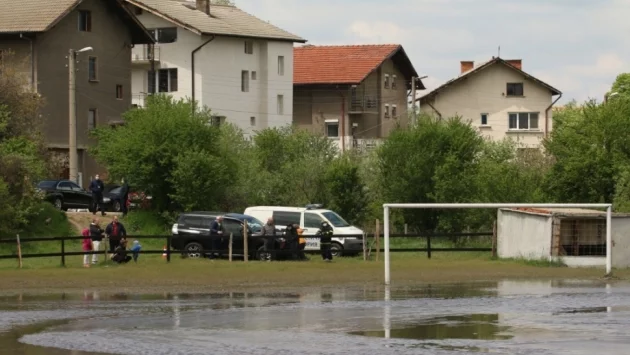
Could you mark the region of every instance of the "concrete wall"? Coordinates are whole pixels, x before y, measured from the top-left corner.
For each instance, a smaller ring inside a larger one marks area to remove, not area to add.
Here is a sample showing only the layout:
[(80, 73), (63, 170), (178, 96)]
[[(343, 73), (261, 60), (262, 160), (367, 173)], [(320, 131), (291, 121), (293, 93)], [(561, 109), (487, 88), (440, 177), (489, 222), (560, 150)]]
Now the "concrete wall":
[[(249, 133), (269, 127), (290, 125), (293, 114), (293, 43), (287, 42), (262, 40), (254, 40), (253, 54), (246, 54), (244, 50), (245, 38), (225, 37), (218, 36), (195, 54), (195, 99), (212, 110), (215, 114), (226, 117), (226, 122), (234, 123)], [(191, 52), (209, 39), (182, 28), (178, 28), (178, 37), (175, 43), (159, 44), (160, 58), (155, 70), (162, 68), (178, 68), (178, 91), (170, 93), (176, 98), (192, 97)], [(133, 92), (137, 94), (148, 91), (147, 83), (148, 65), (135, 65), (133, 76)], [(169, 27), (177, 27), (171, 23), (145, 11), (137, 17), (149, 29)], [(244, 69), (249, 71), (249, 92), (241, 92), (241, 73)], [(284, 76), (278, 73), (278, 56), (284, 56)], [(278, 114), (278, 95), (283, 95), (283, 114)], [(254, 80), (252, 72), (256, 72)]]
[(551, 251), (552, 219), (550, 216), (544, 216), (506, 210), (498, 210), (497, 250), (499, 258), (514, 258), (541, 259), (550, 260)]
[[(549, 90), (535, 82), (527, 80), (519, 73), (501, 64), (497, 64), (471, 75), (440, 92), (434, 99), (428, 102), (445, 118), (458, 116), (471, 121), (473, 126), (480, 130), (481, 134), (489, 139), (498, 140), (508, 137), (520, 143), (525, 147), (538, 147), (544, 135), (545, 119), (545, 110), (552, 102), (552, 97)], [(508, 130), (508, 113), (515, 112), (537, 112), (539, 116), (539, 130), (523, 131)], [(506, 87), (507, 82), (524, 82), (524, 97), (505, 97)], [(435, 111), (428, 104), (422, 103), (420, 112), (436, 115)], [(485, 127), (481, 125), (481, 113), (488, 113), (488, 123)], [(550, 110), (548, 118), (548, 129), (552, 130), (552, 110)]]

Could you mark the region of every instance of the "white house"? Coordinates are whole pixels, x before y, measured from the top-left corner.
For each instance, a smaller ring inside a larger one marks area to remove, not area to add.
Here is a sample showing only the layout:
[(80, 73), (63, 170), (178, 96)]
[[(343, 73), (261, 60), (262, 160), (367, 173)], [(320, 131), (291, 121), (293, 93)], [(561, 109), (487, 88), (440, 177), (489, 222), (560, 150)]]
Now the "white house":
[(536, 148), (552, 129), (552, 107), (561, 97), (561, 92), (522, 70), (522, 60), (504, 60), (497, 57), (478, 65), (471, 61), (460, 61), (460, 75), (419, 98), (421, 112), (440, 118), (446, 118), (458, 116), (470, 121), (474, 127), (478, 128), (483, 136), (495, 140), (501, 140), (508, 136), (524, 148)]
[(141, 22), (155, 37), (156, 45), (136, 46), (132, 52), (132, 87), (133, 103), (142, 107), (146, 94), (167, 92), (178, 98), (190, 98), (211, 109), (218, 123), (226, 121), (237, 125), (248, 133), (269, 127), (283, 126), (292, 123), (293, 83), (293, 43), (306, 41), (255, 17), (233, 6), (211, 4), (209, 0), (184, 1), (178, 0), (125, 0)]

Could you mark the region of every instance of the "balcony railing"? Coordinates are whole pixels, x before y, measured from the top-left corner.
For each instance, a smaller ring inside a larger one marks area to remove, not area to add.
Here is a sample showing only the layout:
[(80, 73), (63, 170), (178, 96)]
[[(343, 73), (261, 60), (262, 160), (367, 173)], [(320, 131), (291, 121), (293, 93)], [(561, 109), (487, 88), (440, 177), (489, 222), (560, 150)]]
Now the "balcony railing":
[(132, 63), (137, 63), (144, 64), (149, 63), (152, 59), (159, 63), (160, 59), (160, 46), (143, 45), (139, 45), (132, 48)]
[(369, 96), (365, 95), (363, 96), (351, 96), (350, 103), (350, 112), (357, 112), (359, 113), (372, 111), (376, 111), (378, 106), (376, 96)]
[(146, 100), (147, 94), (145, 93), (136, 93), (132, 94), (132, 106), (137, 107), (145, 107)]

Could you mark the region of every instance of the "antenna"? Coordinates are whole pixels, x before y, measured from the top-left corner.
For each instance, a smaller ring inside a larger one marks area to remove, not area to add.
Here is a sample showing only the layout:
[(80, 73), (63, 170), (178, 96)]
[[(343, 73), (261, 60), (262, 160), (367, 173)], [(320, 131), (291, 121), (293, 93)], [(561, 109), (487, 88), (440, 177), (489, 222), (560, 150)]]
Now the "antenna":
[(500, 54), (501, 48), (499, 44), (498, 49), (498, 56), (500, 59)]

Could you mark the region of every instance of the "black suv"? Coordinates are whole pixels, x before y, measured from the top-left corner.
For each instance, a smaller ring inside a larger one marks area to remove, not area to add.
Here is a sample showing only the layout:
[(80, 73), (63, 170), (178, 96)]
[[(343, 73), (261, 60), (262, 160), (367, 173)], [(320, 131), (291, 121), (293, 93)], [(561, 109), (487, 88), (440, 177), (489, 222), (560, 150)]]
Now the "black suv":
[(250, 257), (258, 259), (264, 243), (263, 239), (259, 237), (263, 223), (251, 216), (233, 213), (207, 212), (188, 212), (180, 215), (176, 224), (172, 225), (172, 240), (171, 245), (174, 250), (181, 251), (183, 255), (192, 258), (197, 258), (202, 257), (202, 252), (207, 255), (209, 250), (212, 250), (212, 242), (210, 238), (210, 230), (212, 222), (219, 216), (223, 216), (223, 226), (224, 232), (220, 249), (223, 254), (227, 255), (229, 240), (229, 235), (233, 234), (233, 245), (234, 255), (241, 255), (244, 248), (243, 241), (243, 229), (244, 221), (247, 220), (248, 226), (248, 246)]

